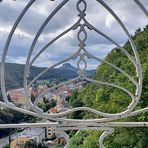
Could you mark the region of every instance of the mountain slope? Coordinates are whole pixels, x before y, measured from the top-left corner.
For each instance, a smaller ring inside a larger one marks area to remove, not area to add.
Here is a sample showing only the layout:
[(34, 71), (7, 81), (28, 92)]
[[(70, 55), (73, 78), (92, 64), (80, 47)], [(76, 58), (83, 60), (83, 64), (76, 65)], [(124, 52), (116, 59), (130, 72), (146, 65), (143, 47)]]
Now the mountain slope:
[[(22, 87), (23, 85), (23, 79), (24, 69), (24, 65), (20, 64), (8, 63), (6, 63), (5, 76), (6, 84), (6, 88), (10, 89), (11, 88), (15, 88)], [(66, 63), (61, 66), (62, 67), (56, 68), (54, 68), (49, 71), (43, 75), (40, 79), (46, 80), (44, 79), (50, 79), (52, 78), (57, 79), (61, 81), (64, 80), (68, 80), (73, 78), (77, 76), (77, 68), (73, 67), (71, 64), (67, 63)], [(34, 77), (35, 76), (44, 70), (46, 68), (32, 66), (31, 68), (30, 77), (29, 79), (32, 80)], [(91, 77), (94, 73), (96, 71), (92, 70), (87, 70), (86, 72), (89, 77)]]

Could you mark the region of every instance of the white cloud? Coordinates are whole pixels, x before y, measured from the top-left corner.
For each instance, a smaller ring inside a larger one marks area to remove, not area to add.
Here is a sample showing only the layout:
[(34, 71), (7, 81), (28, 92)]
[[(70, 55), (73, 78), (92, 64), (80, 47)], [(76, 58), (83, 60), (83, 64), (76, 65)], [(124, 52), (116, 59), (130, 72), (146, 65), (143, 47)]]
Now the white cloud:
[[(13, 41), (10, 46), (7, 61), (12, 62), (25, 63), (25, 61), (29, 48), (34, 37), (43, 22), (46, 18), (61, 1), (59, 0), (55, 1), (43, 0), (45, 1), (37, 0), (29, 10), (22, 20), (17, 29), (13, 37)], [(120, 44), (123, 44), (127, 39), (123, 31), (117, 22), (98, 2), (94, 1), (89, 1), (87, 0), (88, 4), (87, 9), (87, 15), (86, 17), (90, 23), (103, 32), (112, 38)], [(37, 43), (34, 54), (51, 40), (57, 35), (62, 32), (67, 28), (71, 26), (78, 19), (77, 17), (78, 13), (76, 9), (76, 1), (69, 1), (65, 7), (61, 10), (58, 13), (45, 28), (40, 37)], [(139, 27), (144, 27), (148, 22), (146, 18), (141, 11), (133, 1), (125, 0), (106, 0), (105, 2), (110, 6), (121, 19), (127, 27), (130, 33), (132, 33)], [(35, 64), (40, 66), (48, 64), (52, 64), (65, 57), (71, 54), (78, 49), (78, 42), (76, 36), (76, 31), (72, 31), (67, 34), (59, 40), (49, 48), (41, 55), (39, 60)], [(29, 0), (24, 0), (16, 1), (12, 2), (12, 0), (4, 0), (0, 5), (0, 49), (4, 48), (3, 47), (9, 32), (17, 17), (21, 11), (25, 6)], [(93, 54), (103, 59), (107, 54), (114, 46), (101, 37), (91, 31), (88, 31), (88, 39), (87, 43), (89, 51)], [(144, 3), (145, 7), (148, 8), (147, 0), (141, 0), (142, 3)], [(94, 66), (95, 64), (92, 62), (88, 67)], [(0, 57), (2, 53), (2, 49), (0, 55)]]
[(111, 28), (112, 25), (115, 21), (112, 15), (111, 14), (107, 14), (105, 21), (105, 25), (109, 28)]
[[(24, 37), (31, 38), (33, 37), (29, 34), (18, 28), (17, 28), (14, 33), (14, 35), (19, 35), (17, 36)], [(9, 32), (11, 31), (12, 27), (13, 26), (4, 26), (0, 27), (0, 32), (10, 33)]]

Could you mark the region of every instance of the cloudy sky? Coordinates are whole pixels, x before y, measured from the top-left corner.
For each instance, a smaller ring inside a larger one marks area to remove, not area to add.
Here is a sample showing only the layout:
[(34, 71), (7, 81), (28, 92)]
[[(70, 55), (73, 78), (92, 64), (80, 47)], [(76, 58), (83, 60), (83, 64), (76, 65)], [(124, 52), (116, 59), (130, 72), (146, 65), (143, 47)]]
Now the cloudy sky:
[[(25, 63), (28, 52), (35, 35), (40, 27), (47, 17), (55, 8), (62, 0), (49, 1), (51, 0), (37, 0), (28, 11), (23, 18), (17, 29), (14, 34), (9, 49), (7, 56), (7, 62), (18, 63)], [(78, 19), (78, 13), (76, 9), (76, 0), (70, 0), (53, 18), (48, 24), (45, 28), (37, 42), (32, 57), (33, 58), (40, 49), (46, 45), (46, 44), (60, 33), (61, 33), (75, 23)], [(87, 14), (86, 18), (91, 24), (111, 37), (117, 42), (122, 45), (128, 40), (125, 34), (114, 18), (95, 0), (86, 0), (88, 3), (87, 10)], [(45, 52), (41, 54), (39, 58), (35, 61), (34, 65), (39, 66), (49, 66), (56, 63), (65, 58), (71, 55), (77, 51), (79, 42), (77, 40), (77, 34), (78, 30), (69, 32), (48, 48)], [(131, 34), (133, 34), (136, 29), (140, 27), (143, 28), (148, 22), (148, 21), (144, 14), (134, 2), (133, 0), (104, 0), (118, 15), (124, 23)], [(14, 23), (18, 16), (29, 0), (15, 0), (17, 1), (9, 0), (3, 0), (0, 4), (0, 59), (2, 54), (5, 42), (12, 27)], [(86, 48), (89, 52), (98, 57), (103, 59), (111, 49), (115, 47), (115, 46), (105, 39), (96, 33), (88, 30), (88, 37), (86, 43), (87, 47)], [(89, 60), (88, 67), (89, 69), (93, 69), (97, 64), (97, 62)], [(148, 10), (148, 0), (141, 0), (141, 1)]]

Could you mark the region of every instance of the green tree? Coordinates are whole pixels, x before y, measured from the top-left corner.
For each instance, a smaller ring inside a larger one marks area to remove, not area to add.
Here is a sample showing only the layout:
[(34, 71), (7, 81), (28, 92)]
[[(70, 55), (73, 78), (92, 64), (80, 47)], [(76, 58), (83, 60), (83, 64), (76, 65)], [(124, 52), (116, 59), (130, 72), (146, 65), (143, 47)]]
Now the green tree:
[(39, 143), (38, 143), (34, 140), (30, 140), (26, 142), (24, 148), (48, 148), (48, 146), (43, 145), (45, 144)]
[[(89, 107), (108, 113), (115, 113), (124, 111), (127, 108), (131, 101), (131, 98), (125, 93), (116, 88), (108, 87), (100, 85), (92, 84), (88, 84), (70, 103), (75, 107), (79, 101), (85, 106)], [(148, 147), (148, 128), (122, 128), (120, 129), (116, 129), (114, 133), (110, 137), (106, 138), (105, 145), (106, 148), (144, 148)], [(137, 110), (148, 106), (148, 48), (148, 24), (142, 32), (139, 28), (133, 37), (132, 37), (136, 45), (141, 62), (142, 67), (143, 79), (143, 88), (141, 98), (137, 107)], [(125, 76), (106, 64), (103, 63), (98, 66), (94, 78), (95, 80), (113, 83), (120, 86), (125, 88), (134, 94), (136, 89), (135, 87)], [(120, 49), (116, 48), (109, 53), (105, 59), (107, 61), (114, 64), (123, 70), (130, 75), (136, 80), (138, 79), (135, 72), (135, 68), (130, 60), (122, 53)], [(82, 143), (80, 144), (82, 148), (98, 148), (98, 139), (101, 132), (95, 131), (86, 131), (86, 136), (82, 138)], [(124, 119), (121, 121), (133, 121), (138, 122), (136, 121), (148, 122), (148, 113), (142, 113), (142, 114)], [(130, 44), (128, 40), (123, 47), (133, 56), (134, 55)], [(87, 114), (83, 114), (82, 118), (97, 118), (99, 117), (88, 113)], [(72, 143), (71, 147), (75, 146), (79, 147), (79, 144), (72, 138)], [(74, 135), (74, 139), (76, 139), (80, 136)], [(74, 116), (77, 118), (77, 115)]]
[(6, 145), (1, 148), (10, 148), (9, 144)]

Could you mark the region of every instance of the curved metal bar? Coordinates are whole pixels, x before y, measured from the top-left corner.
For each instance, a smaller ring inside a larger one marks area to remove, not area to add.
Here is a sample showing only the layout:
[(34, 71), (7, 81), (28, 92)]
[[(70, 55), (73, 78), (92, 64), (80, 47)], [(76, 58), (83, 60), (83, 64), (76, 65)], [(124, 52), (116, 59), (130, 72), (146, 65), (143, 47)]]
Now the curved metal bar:
[(10, 43), (13, 35), (19, 23), (27, 11), (30, 7), (36, 0), (30, 0), (30, 1), (23, 10), (17, 19), (10, 32), (5, 45), (3, 52), (1, 64), (1, 89), (4, 101), (6, 104), (10, 104), (7, 98), (5, 84), (5, 63), (6, 57)]
[(98, 61), (106, 64), (110, 66), (118, 71), (126, 76), (129, 80), (135, 84), (135, 86), (139, 87), (137, 86), (139, 86), (138, 82), (137, 82), (128, 74), (121, 69), (115, 65), (105, 60), (103, 60), (95, 56), (94, 56), (84, 49), (84, 50), (86, 54), (86, 56), (87, 56), (94, 59)]
[(100, 148), (105, 148), (103, 144), (104, 139), (109, 135), (111, 135), (114, 131), (114, 129), (109, 129), (111, 130), (108, 130), (104, 132), (102, 132), (104, 133), (100, 136), (99, 141)]
[(48, 23), (55, 15), (60, 9), (61, 8), (70, 0), (65, 0), (61, 2), (53, 11), (47, 18), (41, 26), (34, 39), (32, 43), (31, 47), (29, 51), (29, 53), (27, 57), (25, 68), (24, 75), (24, 85), (25, 95), (29, 106), (33, 109), (35, 109), (30, 99), (28, 98), (29, 94), (27, 87), (27, 79), (29, 75), (30, 71), (30, 67), (29, 63), (33, 50), (40, 35), (45, 27)]
[(102, 0), (97, 0), (97, 2), (98, 2), (109, 11), (109, 12), (116, 20), (120, 25), (124, 31), (128, 38), (130, 43), (135, 56), (135, 57), (137, 64), (136, 62), (137, 67), (136, 65), (136, 70), (137, 76), (139, 80), (139, 86), (137, 87), (136, 94), (136, 102), (132, 105), (131, 109), (132, 109), (131, 111), (135, 108), (138, 103), (139, 100), (141, 95), (142, 89), (142, 74), (141, 65), (138, 54), (136, 47), (131, 37), (131, 36), (125, 26), (120, 19), (110, 7)]
[(78, 56), (81, 50), (79, 50), (71, 56), (53, 65), (52, 66), (47, 68), (36, 76), (27, 86), (28, 88), (31, 87), (32, 84), (39, 78), (48, 71), (53, 68), (55, 68), (55, 67), (68, 61), (71, 59), (72, 59)]
[(135, 107), (138, 102), (137, 99), (131, 92), (124, 88), (117, 85), (105, 82), (103, 82), (95, 80), (85, 77), (85, 80), (95, 83), (102, 84), (100, 85), (105, 85), (109, 86), (114, 87), (121, 90), (126, 93), (131, 97), (132, 101), (127, 108), (127, 110), (120, 114), (122, 115), (126, 114), (132, 111)]
[[(117, 114), (112, 115), (114, 114), (108, 114), (97, 111), (89, 108), (83, 107), (79, 108), (75, 108), (63, 113), (60, 113), (53, 116), (54, 115), (47, 115), (46, 113), (46, 115), (52, 117), (50, 118), (64, 116), (76, 111), (82, 110), (86, 111), (86, 110), (93, 113), (100, 115), (104, 117), (118, 117), (124, 114), (128, 114), (126, 113), (130, 110), (128, 110), (125, 112), (124, 112)], [(38, 97), (34, 103), (35, 106), (37, 102), (47, 91), (48, 91), (55, 88), (65, 84), (70, 83), (69, 80), (68, 82), (60, 84), (60, 85), (53, 87), (47, 90), (40, 95)], [(127, 93), (131, 97), (133, 101), (132, 103), (135, 102), (134, 96), (128, 91), (125, 89), (120, 87), (120, 89)], [(42, 110), (40, 110), (36, 105), (35, 108), (38, 109), (34, 111), (38, 111), (37, 110), (44, 116), (45, 114), (42, 114)], [(106, 85), (110, 84), (108, 85), (113, 86), (115, 87), (115, 86), (115, 85), (107, 83), (102, 83)], [(117, 89), (119, 87), (117, 86), (116, 86)], [(86, 79), (88, 80), (87, 77)]]
[(129, 39), (129, 41), (132, 47), (136, 60), (138, 63), (136, 64), (140, 65), (138, 64), (140, 60), (139, 59), (139, 58), (136, 47), (132, 39), (130, 34), (125, 26), (120, 19), (110, 7), (102, 0), (95, 0), (97, 1), (104, 7), (109, 11), (109, 12), (116, 20), (120, 25), (126, 34)]
[(115, 45), (129, 58), (136, 68), (136, 65), (137, 67), (135, 59), (127, 52), (127, 50), (122, 47), (115, 41), (104, 33), (99, 30), (88, 22), (85, 18), (84, 20), (85, 22), (85, 26), (89, 28), (90, 30), (94, 30), (95, 32), (102, 36)]
[(30, 67), (41, 54), (42, 53), (50, 46), (56, 41), (63, 36), (69, 32), (73, 29), (74, 30), (79, 26), (79, 22), (82, 20), (79, 19), (76, 23), (65, 31), (60, 34), (57, 36), (46, 45), (39, 51), (35, 57), (31, 60), (30, 65)]
[(22, 109), (17, 107), (13, 104), (7, 104), (0, 101), (0, 105), (11, 109), (22, 113), (30, 115), (41, 118), (41, 116), (34, 112)]
[(146, 16), (147, 18), (148, 16), (148, 12), (141, 2), (138, 0), (134, 0), (134, 1), (141, 9)]
[[(62, 113), (52, 114), (54, 115), (50, 114), (50, 115), (46, 113), (43, 113), (42, 110), (38, 110), (43, 114), (39, 114), (42, 115), (42, 118), (46, 117), (46, 118), (50, 117), (51, 118), (56, 118), (68, 115), (68, 114), (78, 111), (87, 111), (103, 117), (107, 117), (105, 118), (88, 120), (84, 120), (84, 122), (92, 122), (90, 121), (97, 122), (105, 122), (110, 121), (121, 118), (126, 117), (129, 115), (130, 115), (128, 110), (127, 110), (123, 112), (114, 114), (104, 113), (91, 108), (85, 107), (76, 107), (78, 108), (74, 108), (69, 110)], [(70, 119), (66, 119), (62, 121), (69, 122), (80, 122), (83, 120), (74, 120)], [(35, 103), (37, 103), (36, 101)]]
[(129, 126), (129, 128), (134, 127), (148, 127), (148, 122), (117, 122), (101, 123), (93, 124), (93, 122), (90, 124), (85, 124), (87, 125), (81, 124), (77, 124), (77, 125), (72, 123), (64, 124), (59, 123), (59, 122), (42, 123), (38, 122), (40, 123), (29, 123), (13, 124), (0, 124), (0, 129), (3, 128), (15, 128), (32, 127), (53, 127), (60, 131), (77, 130), (91, 130), (89, 129), (94, 130), (109, 130), (116, 127), (120, 127), (118, 128), (124, 127), (128, 128)]
[[(95, 113), (94, 114), (108, 118), (112, 117), (110, 118), (114, 119), (112, 118), (119, 118), (123, 115), (121, 114), (124, 114), (128, 112), (123, 112), (115, 114), (104, 113), (100, 111), (98, 111), (94, 109), (86, 107), (76, 107), (78, 108), (74, 108), (69, 110), (62, 113), (58, 113), (53, 115), (45, 114), (43, 115), (46, 115), (52, 118), (60, 117), (68, 115), (77, 111), (87, 111), (91, 113)], [(66, 121), (83, 121), (81, 120), (77, 120), (67, 119), (63, 120)], [(97, 122), (99, 120), (100, 121), (98, 118)]]
[[(26, 110), (16, 107), (13, 105), (7, 105), (4, 103), (0, 102), (0, 105), (10, 108), (17, 111), (22, 112), (22, 113), (31, 115), (37, 117), (45, 119), (49, 119), (57, 121), (64, 122), (65, 125), (65, 122), (69, 124), (72, 122), (74, 125), (76, 122), (77, 126), (79, 123), (85, 124), (90, 123), (88, 124), (97, 122), (101, 123), (102, 122), (107, 122), (116, 120), (120, 118), (121, 116), (119, 115), (115, 117), (114, 116), (110, 118), (106, 118), (94, 119), (86, 120), (70, 119), (66, 119), (64, 120), (60, 118), (56, 118), (56, 120), (53, 116), (53, 118), (49, 118), (49, 116), (44, 116), (43, 118), (43, 116), (33, 112)], [(132, 112), (129, 114), (127, 115), (129, 116), (122, 116), (122, 118), (127, 117), (138, 115), (138, 114), (143, 113), (148, 111), (148, 108), (146, 108)], [(146, 124), (147, 123), (143, 124), (146, 125)], [(86, 109), (85, 110), (86, 112)]]
[(128, 116), (129, 118), (131, 116), (135, 116), (142, 113), (148, 112), (148, 107), (145, 108), (131, 112)]
[[(131, 112), (127, 114), (123, 115), (114, 116), (110, 117), (112, 116), (108, 117), (107, 115), (107, 118), (93, 119), (82, 120), (84, 121), (80, 120), (76, 120), (70, 119), (72, 120), (66, 120), (65, 122), (71, 123), (70, 122), (78, 124), (80, 123), (85, 124), (93, 122), (91, 123), (99, 122), (97, 123), (105, 122), (114, 121), (121, 118), (126, 118), (124, 117), (128, 118), (127, 117), (135, 116), (139, 114), (144, 113), (148, 111), (148, 107), (147, 107), (145, 108)], [(94, 113), (93, 111), (92, 113)]]
[(109, 86), (114, 87), (121, 90), (127, 94), (131, 97), (133, 102), (135, 102), (135, 97), (131, 92), (126, 89), (122, 87), (111, 83), (105, 82), (94, 80), (85, 76), (85, 80), (86, 80), (90, 82), (97, 83), (98, 84), (105, 85)]
[(63, 0), (52, 12), (46, 19), (43, 24), (42, 24), (35, 37), (33, 41), (30, 49), (29, 52), (26, 62), (25, 72), (24, 75), (25, 73), (25, 78), (24, 78), (25, 80), (27, 76), (28, 78), (29, 72), (28, 70), (30, 69), (29, 64), (30, 59), (35, 46), (38, 39), (44, 29), (48, 23), (55, 15), (69, 0)]
[[(86, 110), (96, 114), (98, 114), (102, 116), (107, 117), (114, 116), (115, 115), (109, 114), (103, 113), (95, 110), (93, 109), (82, 107), (80, 108), (75, 108), (70, 110), (63, 113), (55, 114), (57, 115), (53, 117), (55, 117), (64, 116), (76, 111), (81, 110)], [(135, 98), (129, 91), (124, 88), (121, 87), (114, 84), (112, 84), (105, 82), (101, 82), (94, 80), (88, 78), (84, 76), (84, 78), (88, 81), (95, 82), (96, 84), (96, 82), (100, 84), (107, 85), (118, 88), (119, 89), (125, 92), (132, 98), (132, 101), (131, 106), (134, 102), (135, 104)], [(66, 81), (68, 82), (63, 83), (51, 88), (46, 90), (41, 94), (37, 97), (34, 103), (34, 107), (36, 108), (35, 111), (37, 111), (38, 110), (41, 114), (42, 112), (43, 111), (36, 106), (37, 105), (37, 101), (47, 92), (55, 88), (69, 83), (75, 81), (84, 75), (82, 73), (79, 77), (71, 81)], [(127, 111), (122, 113), (123, 114), (127, 113), (129, 110), (129, 108)], [(119, 114), (114, 114), (116, 115), (115, 116), (119, 116)], [(50, 117), (52, 116), (50, 115), (49, 115)]]

